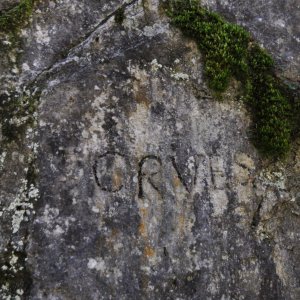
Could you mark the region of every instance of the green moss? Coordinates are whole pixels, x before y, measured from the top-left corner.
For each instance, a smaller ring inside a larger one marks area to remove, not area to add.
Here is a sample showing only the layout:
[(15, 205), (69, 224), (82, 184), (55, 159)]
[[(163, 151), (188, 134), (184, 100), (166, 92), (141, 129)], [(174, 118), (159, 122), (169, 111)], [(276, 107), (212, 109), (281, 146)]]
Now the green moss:
[(26, 22), (31, 15), (33, 8), (35, 0), (21, 0), (20, 3), (11, 9), (0, 14), (0, 31), (8, 33), (11, 32), (15, 32), (20, 26)]
[(114, 18), (116, 23), (120, 25), (122, 24), (125, 18), (125, 11), (124, 7), (120, 7), (119, 10), (118, 8), (115, 14), (115, 18)]
[(292, 122), (291, 113), (294, 107), (290, 97), (287, 96), (286, 90), (276, 77), (274, 73), (274, 63), (271, 57), (253, 41), (249, 33), (244, 29), (238, 25), (229, 23), (215, 13), (210, 12), (199, 5), (199, 1), (171, 0), (167, 6), (167, 12), (171, 19), (172, 24), (180, 28), (185, 35), (195, 40), (199, 48), (203, 54), (205, 63), (204, 70), (205, 75), (208, 80), (209, 87), (219, 96), (226, 90), (232, 77), (234, 77), (241, 82), (243, 87), (245, 100), (252, 114), (253, 120), (253, 141), (260, 151), (267, 156), (280, 157), (284, 156), (289, 150), (291, 141), (291, 135), (295, 122)]
[(9, 143), (13, 141), (21, 141), (25, 133), (27, 128), (34, 125), (34, 113), (36, 109), (38, 95), (30, 96), (25, 93), (21, 95), (13, 92), (9, 94), (5, 93), (0, 95), (0, 120), (2, 129), (2, 133), (3, 137), (5, 143)]

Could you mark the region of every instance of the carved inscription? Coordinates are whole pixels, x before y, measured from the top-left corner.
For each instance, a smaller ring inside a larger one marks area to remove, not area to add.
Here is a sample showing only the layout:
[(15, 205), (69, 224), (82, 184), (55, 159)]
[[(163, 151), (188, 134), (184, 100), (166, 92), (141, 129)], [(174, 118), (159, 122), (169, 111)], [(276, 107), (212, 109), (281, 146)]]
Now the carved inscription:
[(174, 156), (171, 156), (170, 159), (180, 181), (188, 193), (191, 193), (196, 183), (197, 179), (197, 174), (199, 161), (198, 157), (194, 156), (191, 156), (188, 160), (188, 164), (186, 174), (182, 174), (179, 169), (178, 164), (177, 166), (176, 160)]
[(161, 171), (162, 163), (160, 158), (156, 156), (152, 155), (150, 155), (145, 157), (140, 161), (139, 166), (138, 182), (139, 184), (139, 191), (138, 195), (140, 199), (144, 197), (144, 185), (145, 181), (152, 186), (151, 187), (155, 189), (157, 192), (161, 193), (162, 189), (161, 186), (161, 182), (162, 176)]
[(211, 175), (213, 188), (210, 194), (210, 199), (214, 209), (213, 215), (217, 217), (223, 215), (223, 214), (227, 208), (229, 200), (228, 199), (227, 191), (226, 172), (224, 165), (224, 161), (222, 157), (218, 156), (215, 156), (210, 158)]
[(127, 168), (126, 163), (124, 158), (121, 154), (114, 152), (108, 152), (104, 154), (97, 157), (94, 164), (93, 169), (96, 182), (99, 187), (104, 191), (111, 192), (115, 192), (119, 191), (123, 188), (124, 184), (124, 178), (126, 178), (127, 172)]
[(225, 169), (223, 163), (223, 161), (221, 157), (215, 156), (217, 157), (213, 157), (210, 159), (211, 165), (211, 170), (212, 182), (214, 186), (214, 188), (218, 190), (222, 190), (225, 189), (226, 185), (226, 178)]
[[(222, 190), (225, 194), (226, 186), (226, 175), (223, 161), (221, 157), (216, 156), (208, 159), (206, 155), (201, 154), (197, 154), (190, 157), (180, 165), (175, 156), (169, 156), (166, 162), (171, 164), (178, 179), (176, 179), (190, 195), (193, 191), (198, 179), (200, 185), (206, 184), (211, 185), (213, 190), (218, 191)], [(108, 152), (98, 156), (95, 161), (93, 167), (94, 176), (97, 184), (103, 191), (116, 193), (124, 187), (124, 183), (128, 174), (128, 166), (124, 156), (116, 152)], [(140, 199), (145, 197), (145, 194), (153, 193), (155, 191), (162, 196), (164, 189), (163, 166), (161, 158), (155, 155), (147, 155), (141, 159), (138, 165), (138, 196)]]

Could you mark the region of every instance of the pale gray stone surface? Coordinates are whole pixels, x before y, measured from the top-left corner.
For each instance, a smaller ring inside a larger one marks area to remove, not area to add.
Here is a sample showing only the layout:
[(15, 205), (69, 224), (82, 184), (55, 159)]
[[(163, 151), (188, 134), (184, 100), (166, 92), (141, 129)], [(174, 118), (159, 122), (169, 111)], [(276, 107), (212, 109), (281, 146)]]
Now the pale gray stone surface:
[[(36, 7), (31, 22), (21, 31), (23, 53), (13, 63), (11, 51), (3, 57), (1, 102), (12, 101), (11, 86), (23, 96), (25, 109), (29, 98), (38, 97), (38, 106), (33, 116), (34, 122), (26, 127), (23, 135), (8, 143), (1, 133), (0, 179), (0, 296), (4, 299), (300, 299), (300, 196), (299, 192), (300, 148), (296, 141), (286, 162), (274, 162), (263, 160), (249, 140), (249, 116), (244, 106), (238, 101), (236, 82), (232, 83), (223, 103), (214, 100), (203, 78), (203, 60), (195, 44), (170, 25), (157, 0), (121, 2), (63, 0), (44, 2)], [(271, 35), (278, 35), (269, 19), (269, 33), (256, 35), (260, 42), (267, 45)], [(297, 42), (284, 30), (285, 46), (296, 55)], [(122, 3), (125, 8), (125, 19), (121, 26), (114, 21), (114, 14)], [(252, 7), (250, 1), (244, 1), (236, 21), (245, 18), (243, 7)], [(287, 58), (277, 48), (269, 48), (278, 60)], [(299, 67), (299, 60), (289, 57), (285, 66)], [(26, 123), (26, 117), (18, 115), (11, 121), (18, 125)], [(277, 1), (267, 1), (268, 9), (276, 13)], [(236, 7), (222, 2), (227, 11), (236, 14)], [(294, 29), (298, 25), (290, 21)]]

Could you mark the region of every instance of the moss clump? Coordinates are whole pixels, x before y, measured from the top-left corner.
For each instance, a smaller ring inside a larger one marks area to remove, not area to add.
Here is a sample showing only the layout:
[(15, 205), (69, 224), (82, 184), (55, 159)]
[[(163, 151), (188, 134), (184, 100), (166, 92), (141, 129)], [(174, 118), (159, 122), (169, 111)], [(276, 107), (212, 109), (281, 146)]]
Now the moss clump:
[(11, 9), (0, 14), (0, 31), (8, 33), (11, 32), (15, 32), (23, 23), (27, 21), (30, 16), (32, 12), (35, 0), (21, 0), (20, 3)]
[(0, 95), (0, 119), (2, 131), (4, 142), (9, 143), (9, 142), (21, 140), (25, 133), (27, 128), (34, 125), (35, 120), (34, 113), (36, 110), (38, 95), (29, 95), (25, 93), (21, 95), (12, 92), (11, 94), (5, 93)]
[(122, 24), (125, 18), (125, 11), (124, 7), (120, 7), (119, 10), (118, 8), (115, 14), (115, 17), (114, 18), (116, 23), (120, 25)]
[(285, 92), (285, 89), (276, 77), (274, 71), (274, 64), (272, 58), (252, 40), (250, 34), (241, 27), (237, 25), (229, 23), (215, 13), (210, 12), (199, 5), (198, 1), (170, 0), (167, 6), (167, 13), (171, 18), (171, 22), (176, 26), (180, 28), (185, 35), (194, 39), (204, 56), (205, 63), (204, 70), (205, 75), (208, 79), (209, 87), (216, 92), (217, 96), (226, 90), (232, 77), (241, 81), (245, 95), (244, 97), (253, 117), (253, 140), (260, 151), (267, 156), (280, 157), (284, 156), (290, 148), (291, 134), (294, 125), (291, 119), (291, 113), (293, 109), (291, 100)]
[(249, 50), (247, 57), (248, 59), (248, 76), (248, 104), (252, 111), (253, 119), (256, 129), (255, 135), (256, 139), (256, 145), (265, 153), (274, 156), (281, 156), (288, 152), (290, 146), (291, 134), (293, 126), (291, 121), (292, 107), (288, 95), (286, 95), (281, 87), (281, 83), (277, 80), (273, 73), (273, 61), (267, 53), (256, 45), (253, 45)]

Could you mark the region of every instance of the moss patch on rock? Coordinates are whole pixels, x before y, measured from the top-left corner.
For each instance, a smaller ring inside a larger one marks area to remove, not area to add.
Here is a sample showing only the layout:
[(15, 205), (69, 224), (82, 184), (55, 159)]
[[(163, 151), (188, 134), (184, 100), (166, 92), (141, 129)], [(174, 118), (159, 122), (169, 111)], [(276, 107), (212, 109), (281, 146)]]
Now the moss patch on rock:
[(9, 33), (14, 32), (20, 28), (20, 26), (24, 24), (28, 19), (31, 16), (35, 1), (36, 0), (21, 0), (20, 3), (11, 9), (0, 14), (0, 31), (3, 32)]
[(273, 58), (255, 42), (247, 31), (240, 26), (228, 22), (215, 13), (211, 12), (200, 6), (199, 1), (169, 0), (167, 6), (167, 13), (174, 25), (182, 30), (185, 35), (195, 40), (204, 57), (205, 64), (204, 71), (209, 86), (219, 97), (226, 90), (232, 77), (234, 77), (242, 83), (244, 95), (244, 100), (252, 113), (253, 125), (253, 140), (260, 152), (269, 157), (282, 157), (286, 155), (290, 148), (292, 132), (299, 129), (292, 114), (299, 102), (294, 99), (288, 89), (275, 75)]
[(117, 24), (121, 25), (123, 22), (125, 18), (125, 8), (123, 7), (119, 7), (121, 8), (117, 9), (117, 11), (116, 11), (114, 19)]
[(21, 94), (14, 92), (0, 94), (0, 124), (1, 124), (3, 143), (9, 143), (13, 141), (17, 142), (21, 141), (28, 127), (33, 127), (35, 122), (35, 115), (36, 107), (38, 102), (39, 94), (32, 94), (28, 91)]

